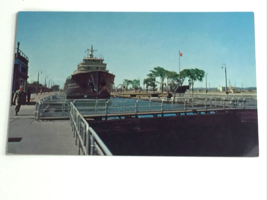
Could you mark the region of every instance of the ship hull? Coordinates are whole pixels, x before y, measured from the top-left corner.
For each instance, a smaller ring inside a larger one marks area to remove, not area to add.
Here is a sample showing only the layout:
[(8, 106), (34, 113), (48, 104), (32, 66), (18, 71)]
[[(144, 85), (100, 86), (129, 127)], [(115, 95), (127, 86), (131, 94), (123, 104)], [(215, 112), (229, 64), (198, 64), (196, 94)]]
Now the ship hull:
[(114, 83), (114, 81), (115, 75), (109, 73), (104, 71), (90, 71), (92, 72), (87, 72), (83, 73), (73, 74), (71, 78), (66, 80), (66, 82), (64, 86), (64, 90), (67, 99), (109, 99), (110, 97), (110, 93), (112, 90)]

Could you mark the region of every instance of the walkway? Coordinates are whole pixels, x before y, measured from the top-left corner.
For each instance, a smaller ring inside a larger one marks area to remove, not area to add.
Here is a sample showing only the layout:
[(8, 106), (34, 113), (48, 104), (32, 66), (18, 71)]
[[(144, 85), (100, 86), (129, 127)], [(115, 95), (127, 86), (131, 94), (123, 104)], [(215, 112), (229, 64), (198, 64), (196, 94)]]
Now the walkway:
[[(58, 120), (36, 121), (34, 117), (35, 111), (35, 106), (33, 101), (31, 105), (26, 105), (22, 106), (18, 116), (15, 116), (14, 105), (10, 107), (9, 128), (8, 133), (8, 137), (9, 141), (7, 144), (7, 154), (18, 154), (51, 155), (78, 155), (78, 148), (75, 144), (75, 139), (72, 132), (69, 120)], [(33, 94), (32, 97), (36, 97)]]

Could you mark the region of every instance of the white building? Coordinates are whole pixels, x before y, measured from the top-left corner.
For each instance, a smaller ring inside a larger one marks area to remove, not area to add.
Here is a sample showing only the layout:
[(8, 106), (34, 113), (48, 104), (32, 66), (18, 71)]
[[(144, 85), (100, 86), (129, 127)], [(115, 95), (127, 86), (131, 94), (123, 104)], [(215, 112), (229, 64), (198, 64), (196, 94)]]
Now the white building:
[(217, 90), (221, 92), (225, 91), (225, 87), (220, 87), (222, 86), (218, 87), (217, 86)]

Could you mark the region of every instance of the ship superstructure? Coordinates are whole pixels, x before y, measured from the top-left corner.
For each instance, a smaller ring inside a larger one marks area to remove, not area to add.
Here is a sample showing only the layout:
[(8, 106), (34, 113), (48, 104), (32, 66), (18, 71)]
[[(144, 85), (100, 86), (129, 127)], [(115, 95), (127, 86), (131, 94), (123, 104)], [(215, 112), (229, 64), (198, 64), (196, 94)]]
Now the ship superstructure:
[(79, 63), (76, 70), (73, 73), (66, 81), (64, 87), (64, 91), (68, 99), (74, 99), (87, 98), (92, 99), (96, 98), (103, 99), (110, 99), (110, 93), (112, 89), (114, 82), (115, 75), (110, 73), (106, 68), (107, 64), (105, 63), (103, 58), (98, 58), (93, 55), (94, 50), (92, 45), (90, 50), (88, 49), (87, 52), (90, 51), (90, 54), (90, 55), (83, 59), (83, 62)]

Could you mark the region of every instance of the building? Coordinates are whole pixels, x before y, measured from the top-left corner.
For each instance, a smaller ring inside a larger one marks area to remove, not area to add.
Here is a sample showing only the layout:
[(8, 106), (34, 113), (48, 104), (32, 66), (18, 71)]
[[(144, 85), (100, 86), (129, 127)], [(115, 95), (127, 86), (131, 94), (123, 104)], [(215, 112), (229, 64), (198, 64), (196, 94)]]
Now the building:
[(225, 87), (220, 87), (222, 86), (218, 87), (217, 86), (217, 90), (221, 92), (224, 92), (225, 91)]
[(53, 85), (51, 88), (51, 90), (55, 91), (59, 91), (59, 87), (61, 86), (57, 85)]
[(20, 43), (18, 41), (15, 55), (14, 67), (13, 72), (12, 95), (16, 90), (18, 90), (21, 84), (22, 85), (24, 86), (24, 91), (26, 91), (28, 75), (28, 67), (29, 59), (19, 48)]

